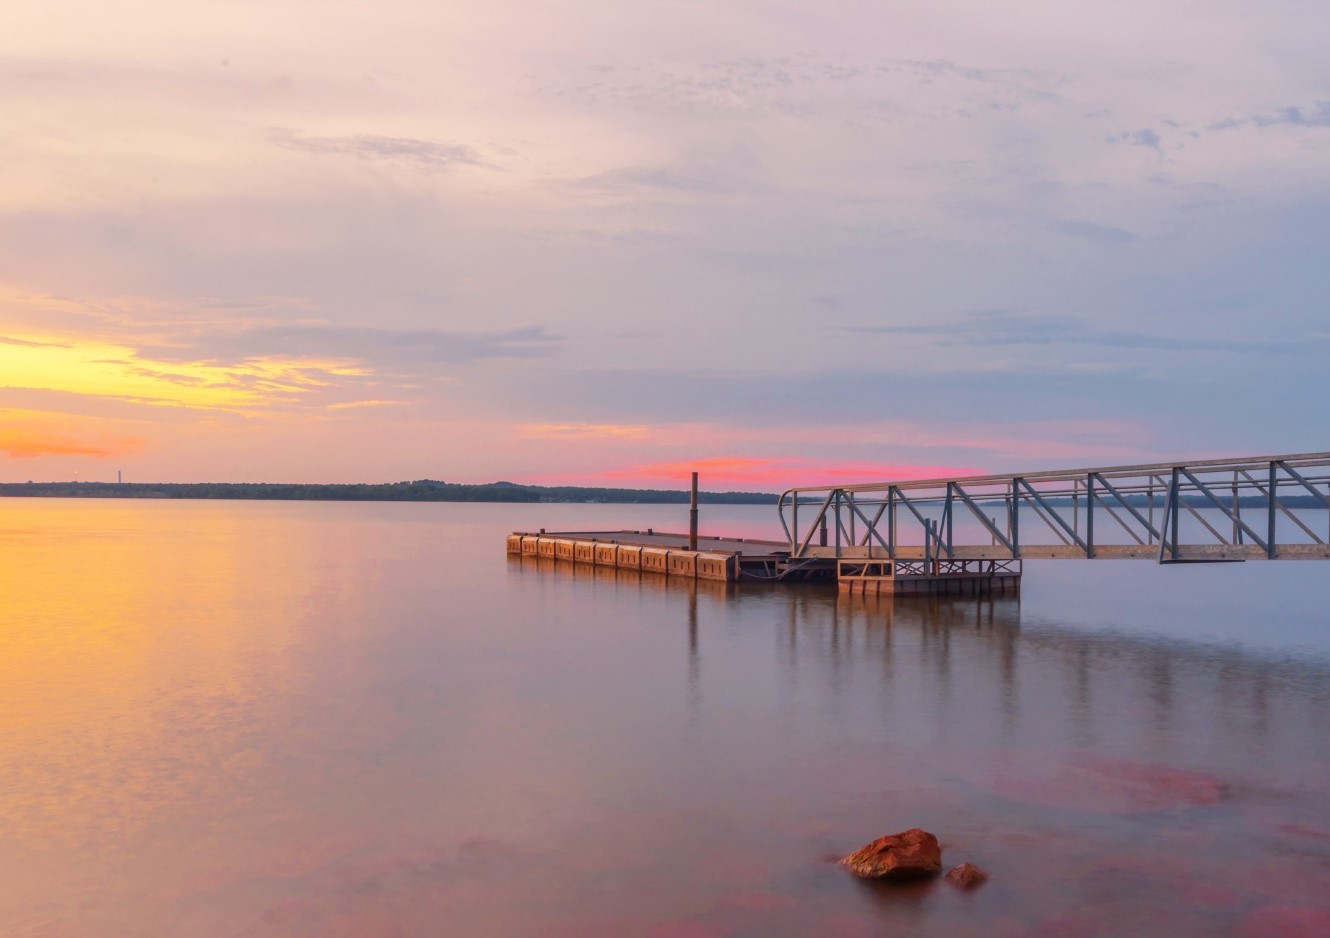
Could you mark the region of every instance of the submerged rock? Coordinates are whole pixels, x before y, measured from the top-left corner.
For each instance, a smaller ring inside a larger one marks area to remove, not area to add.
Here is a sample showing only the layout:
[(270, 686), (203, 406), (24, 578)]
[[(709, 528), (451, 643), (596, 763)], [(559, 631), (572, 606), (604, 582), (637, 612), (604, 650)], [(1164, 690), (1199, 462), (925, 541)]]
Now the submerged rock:
[(895, 834), (884, 836), (862, 847), (841, 861), (853, 874), (861, 878), (882, 879), (903, 879), (934, 876), (941, 872), (941, 851), (937, 838), (929, 832), (915, 828)]
[(946, 875), (946, 879), (958, 887), (965, 890), (974, 889), (986, 881), (989, 877), (988, 873), (970, 863), (963, 863), (951, 869)]

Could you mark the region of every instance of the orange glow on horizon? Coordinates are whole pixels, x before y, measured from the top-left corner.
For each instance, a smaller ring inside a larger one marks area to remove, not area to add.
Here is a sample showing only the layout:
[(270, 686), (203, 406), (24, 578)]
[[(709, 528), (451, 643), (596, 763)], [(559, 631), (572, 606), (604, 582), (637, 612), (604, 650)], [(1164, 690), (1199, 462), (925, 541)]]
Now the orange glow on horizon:
[(115, 443), (97, 443), (79, 440), (67, 436), (22, 430), (6, 429), (0, 431), (0, 452), (14, 459), (23, 459), (50, 456), (80, 456), (98, 458), (105, 458), (133, 451), (141, 446), (141, 441), (135, 440), (119, 441)]

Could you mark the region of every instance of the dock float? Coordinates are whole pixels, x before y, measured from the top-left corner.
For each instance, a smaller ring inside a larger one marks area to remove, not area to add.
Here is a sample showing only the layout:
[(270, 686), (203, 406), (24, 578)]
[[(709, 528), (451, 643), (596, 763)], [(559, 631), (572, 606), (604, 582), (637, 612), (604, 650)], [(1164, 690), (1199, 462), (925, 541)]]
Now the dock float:
[(1019, 595), (1022, 572), (1022, 561), (997, 559), (935, 560), (875, 559), (837, 562), (837, 582), (842, 592), (864, 595), (905, 595), (1014, 596)]
[(514, 532), (506, 537), (507, 554), (549, 558), (575, 563), (634, 570), (671, 577), (733, 582), (742, 578), (774, 579), (786, 545), (780, 542), (738, 538), (699, 537), (697, 550), (689, 549), (687, 534), (625, 530), (601, 532)]

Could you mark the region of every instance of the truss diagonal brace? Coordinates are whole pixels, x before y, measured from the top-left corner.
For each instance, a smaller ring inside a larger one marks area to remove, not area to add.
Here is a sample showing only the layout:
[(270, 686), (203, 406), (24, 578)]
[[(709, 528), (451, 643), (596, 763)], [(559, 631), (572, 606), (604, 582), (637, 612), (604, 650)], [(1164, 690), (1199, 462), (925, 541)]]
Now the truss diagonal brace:
[(1266, 498), (1269, 502), (1273, 502), (1274, 507), (1297, 526), (1317, 544), (1325, 544), (1326, 542), (1275, 496), (1244, 470), (1240, 473), (1252, 484), (1258, 494)]
[(828, 492), (817, 514), (809, 525), (808, 534), (799, 545), (795, 556), (802, 557), (812, 540), (822, 519), (826, 516), (828, 509), (832, 503), (835, 496), (839, 490), (835, 489)]
[(952, 489), (987, 530), (1011, 555), (1014, 560), (1018, 557), (1018, 551), (1012, 543), (991, 521), (986, 515), (982, 513), (969, 495), (958, 483), (947, 483)]
[[(1161, 535), (1146, 518), (1125, 499), (1122, 494), (1099, 473), (1095, 472), (1090, 474), (1096, 483), (1114, 496), (1124, 509), (1128, 511), (1137, 522), (1148, 531), (1153, 539), (1158, 539)], [(1103, 501), (1102, 496), (1099, 501)]]
[(1030, 498), (1044, 510), (1062, 529), (1082, 551), (1086, 553), (1087, 558), (1091, 556), (1091, 551), (1087, 544), (1061, 517), (1023, 477), (1015, 480), (1020, 486), (1024, 487)]
[(1326, 508), (1330, 508), (1330, 499), (1324, 494), (1320, 492), (1304, 477), (1284, 461), (1280, 460), (1276, 463), (1281, 468), (1323, 504)]
[[(924, 517), (910, 500), (898, 490), (895, 495), (899, 502), (905, 505), (921, 524), (924, 530), (924, 536), (926, 548), (926, 553), (931, 550), (934, 538), (929, 521)], [(941, 551), (941, 538), (939, 534), (936, 539), (939, 554)]]
[[(870, 537), (875, 537), (885, 550), (891, 553), (891, 548), (878, 532), (876, 525), (876, 520), (870, 521), (864, 513), (852, 499), (848, 499), (847, 503), (853, 513), (859, 517), (864, 523), (866, 527), (866, 532), (864, 536), (864, 543), (866, 546)], [(882, 512), (880, 509), (876, 517), (880, 518)]]
[(1224, 506), (1222, 502), (1186, 467), (1179, 467), (1182, 474), (1220, 511), (1251, 538), (1262, 550), (1268, 551), (1268, 544), (1238, 515)]

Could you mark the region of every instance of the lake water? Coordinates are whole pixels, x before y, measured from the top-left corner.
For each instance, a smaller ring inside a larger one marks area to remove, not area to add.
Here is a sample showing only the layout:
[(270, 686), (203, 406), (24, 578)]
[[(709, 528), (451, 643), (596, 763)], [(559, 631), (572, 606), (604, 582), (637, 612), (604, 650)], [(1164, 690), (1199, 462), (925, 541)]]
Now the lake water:
[[(669, 506), (84, 501), (3, 499), (0, 511), (0, 936), (125, 936), (423, 936), (1114, 935), (1330, 935), (1330, 564), (1289, 562), (1162, 568), (1144, 561), (1028, 562), (1021, 600), (873, 601), (806, 586), (694, 584), (504, 556), (503, 535), (513, 529), (684, 528), (687, 509)], [(963, 894), (943, 881), (885, 889), (855, 881), (834, 860), (877, 836), (918, 825), (940, 836), (946, 866), (970, 860), (993, 874), (980, 890)], [(703, 507), (704, 532), (774, 537), (769, 508)]]

